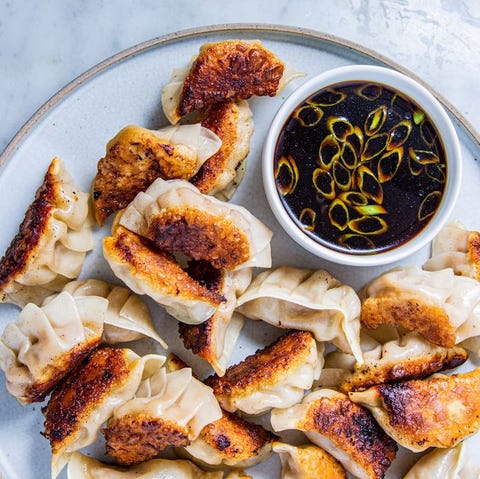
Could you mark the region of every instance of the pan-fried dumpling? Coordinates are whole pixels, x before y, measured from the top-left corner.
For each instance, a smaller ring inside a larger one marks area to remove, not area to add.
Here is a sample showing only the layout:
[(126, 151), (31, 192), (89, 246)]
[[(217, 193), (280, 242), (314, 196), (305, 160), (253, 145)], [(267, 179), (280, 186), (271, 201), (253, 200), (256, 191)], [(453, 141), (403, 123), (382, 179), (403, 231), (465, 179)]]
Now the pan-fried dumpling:
[(250, 150), (250, 141), (253, 131), (253, 115), (246, 101), (241, 100), (237, 102), (229, 101), (213, 104), (206, 108), (202, 115), (201, 125), (215, 133), (221, 139), (222, 144), (219, 150), (205, 161), (196, 174), (190, 181), (203, 193), (213, 195), (219, 199), (227, 201), (231, 198), (242, 178), (245, 170), (244, 162)]
[(75, 452), (72, 455), (68, 465), (68, 479), (174, 479), (222, 479), (223, 475), (223, 471), (207, 472), (204, 471), (188, 460), (153, 459), (133, 467), (127, 468), (109, 465), (103, 463), (91, 457)]
[(420, 458), (404, 477), (403, 479), (480, 479), (480, 468), (475, 465), (466, 455), (466, 447), (464, 441), (457, 446), (449, 449), (435, 449)]
[(79, 275), (87, 252), (93, 248), (92, 223), (89, 216), (88, 195), (79, 190), (62, 163), (58, 158), (54, 158), (48, 169), (43, 182), (37, 191), (34, 200), (30, 205), (16, 235), (0, 262), (0, 302), (10, 302), (22, 307), (31, 302), (39, 305), (45, 297), (62, 289), (65, 283)]
[(164, 367), (146, 373), (134, 397), (115, 409), (106, 429), (102, 430), (106, 439), (106, 452), (115, 457), (119, 463), (128, 465), (136, 464), (154, 457), (165, 448), (171, 446), (185, 446), (197, 438), (204, 426), (222, 417), (220, 408), (211, 389), (193, 377), (191, 368), (185, 368), (168, 373)]
[(140, 339), (145, 337), (149, 337), (157, 341), (167, 350), (168, 346), (156, 332), (146, 303), (128, 289), (119, 286), (115, 286), (100, 280), (93, 279), (78, 281), (73, 281), (67, 284), (63, 290), (75, 297), (80, 297), (99, 296), (107, 299), (108, 305), (104, 321), (103, 337), (106, 342), (112, 344)]
[(475, 231), (468, 231), (461, 222), (455, 221), (445, 226), (435, 238), (432, 243), (432, 247), (431, 258), (422, 266), (429, 271), (436, 271), (451, 267), (457, 275), (465, 276), (480, 280), (480, 233)]
[(68, 461), (71, 453), (89, 445), (95, 441), (100, 427), (112, 414), (115, 408), (133, 397), (140, 384), (144, 370), (160, 369), (166, 357), (155, 355), (139, 356), (129, 349), (102, 348), (95, 351), (52, 394), (45, 410), (45, 430), (43, 434), (49, 441), (52, 448), (52, 478), (54, 479)]
[(335, 370), (344, 368), (344, 375), (338, 375), (339, 383), (335, 386), (341, 391), (345, 393), (364, 390), (374, 385), (416, 379), (421, 379), (440, 371), (454, 368), (464, 363), (468, 358), (468, 353), (461, 347), (445, 348), (431, 344), (417, 333), (409, 333), (398, 335), (395, 339), (387, 341), (383, 344), (362, 331), (361, 340), (364, 362), (363, 364), (356, 364), (352, 356), (350, 360), (340, 356), (348, 356), (344, 353), (334, 352), (326, 357), (325, 366), (322, 372), (326, 377), (320, 377), (319, 383), (323, 386), (327, 386), (327, 376), (333, 377), (334, 372), (327, 369)]
[(344, 351), (353, 353), (358, 362), (362, 362), (362, 354), (359, 341), (360, 327), (359, 317), (360, 311), (360, 300), (352, 288), (339, 282), (327, 272), (322, 270), (312, 270), (283, 266), (276, 269), (260, 273), (252, 282), (248, 289), (238, 300), (238, 310), (250, 319), (262, 320), (275, 326), (288, 329), (290, 328), (314, 332), (317, 341), (330, 341)]
[(96, 221), (101, 225), (113, 213), (127, 206), (140, 191), (145, 191), (156, 178), (172, 179), (177, 178), (188, 180), (193, 177), (203, 163), (218, 151), (222, 143), (217, 135), (199, 124), (170, 126), (157, 130), (151, 130), (131, 125), (124, 128), (107, 144), (105, 157), (99, 160), (97, 167), (98, 171), (93, 182), (92, 191), (92, 199)]
[(40, 307), (32, 303), (27, 304), (16, 321), (7, 325), (0, 339), (0, 367), (6, 374), (8, 391), (22, 403), (42, 401), (51, 390), (92, 351), (98, 346), (102, 338), (103, 326), (108, 304), (106, 299), (95, 296), (75, 298), (67, 292), (62, 292)]
[[(260, 425), (249, 421), (233, 413), (228, 412), (222, 409), (222, 417), (205, 426), (196, 439), (183, 449), (178, 449), (179, 454), (186, 455), (201, 465), (205, 465), (215, 467), (220, 466), (237, 467), (251, 467), (268, 458), (272, 451), (272, 442), (278, 439), (275, 435), (265, 429)], [(167, 359), (166, 366), (169, 371), (177, 371), (188, 367), (176, 354), (170, 354)]]
[(258, 41), (229, 40), (224, 42), (210, 43), (202, 45), (198, 54), (188, 66), (174, 70), (169, 82), (162, 90), (162, 106), (166, 117), (172, 124), (177, 122), (181, 117), (214, 103), (229, 100), (247, 99), (254, 95), (261, 96), (276, 96), (290, 81), (299, 76), (303, 76), (281, 61)]
[(228, 473), (226, 473), (225, 479), (253, 479), (252, 476), (249, 475), (244, 472), (245, 471), (239, 470), (235, 470)]
[(220, 377), (213, 375), (206, 379), (205, 383), (212, 387), (217, 398), (223, 409), (232, 412), (239, 410), (249, 415), (256, 415), (261, 414), (275, 407), (288, 407), (300, 401), (305, 391), (311, 388), (313, 381), (319, 377), (323, 362), (323, 345), (317, 345), (311, 333), (304, 331), (289, 331), (272, 344), (250, 356), (241, 362), (228, 368), (224, 376)]
[(281, 479), (347, 479), (346, 472), (339, 462), (332, 456), (321, 448), (313, 444), (308, 444), (300, 446), (296, 446), (285, 443), (275, 442), (272, 449), (279, 455), (282, 467)]
[(454, 446), (480, 429), (480, 368), (468, 373), (449, 376), (437, 374), (425, 380), (414, 380), (393, 384), (377, 385), (365, 391), (348, 393), (351, 400), (370, 409), (376, 420), (386, 432), (401, 445), (415, 452), (420, 452), (430, 447), (448, 448)]
[(394, 269), (378, 277), (365, 287), (361, 293), (362, 300), (361, 319), (363, 325), (372, 329), (384, 324), (393, 324), (421, 334), (429, 341), (439, 346), (450, 347), (466, 339), (480, 335), (480, 282), (468, 277), (456, 276), (451, 268), (432, 272), (413, 267)]
[[(223, 376), (244, 322), (243, 316), (234, 312), (238, 296), (243, 293), (250, 283), (253, 271), (249, 268), (237, 271), (230, 272), (225, 270), (218, 270), (217, 279), (211, 282), (214, 289), (225, 298), (225, 302), (221, 303), (213, 315), (200, 325), (188, 325), (184, 323), (179, 323), (179, 332), (185, 347), (192, 350), (198, 356), (210, 363), (217, 375)], [(202, 267), (200, 278), (204, 276)]]
[(225, 298), (202, 283), (189, 276), (188, 272), (183, 270), (172, 255), (163, 252), (154, 247), (150, 242), (123, 227), (116, 225), (112, 235), (103, 239), (103, 253), (113, 272), (120, 279), (135, 293), (148, 295), (158, 303), (164, 306), (167, 312), (179, 320), (192, 324), (197, 324), (209, 319)]
[(232, 413), (222, 410), (222, 417), (208, 424), (191, 444), (185, 447), (185, 451), (194, 461), (203, 465), (237, 467), (244, 468), (251, 467), (267, 459), (272, 454), (272, 442), (278, 438), (260, 425), (248, 421)]
[(207, 260), (214, 268), (238, 269), (255, 266), (260, 267), (271, 267), (270, 241), (273, 233), (246, 209), (240, 206), (222, 202), (210, 196), (201, 194), (196, 187), (186, 181), (157, 179), (144, 193), (139, 193), (130, 205), (126, 208), (119, 221), (121, 225), (133, 232), (151, 240), (158, 248), (171, 252), (179, 251), (196, 260)]
[(285, 409), (274, 409), (271, 413), (271, 423), (274, 431), (293, 430), (299, 430), (304, 432), (310, 441), (327, 451), (339, 461), (345, 469), (359, 479), (382, 479), (387, 469), (396, 456), (397, 446), (393, 440), (386, 435), (376, 422), (368, 410), (354, 403), (345, 395), (339, 392), (327, 389), (321, 389), (308, 394), (301, 403)]

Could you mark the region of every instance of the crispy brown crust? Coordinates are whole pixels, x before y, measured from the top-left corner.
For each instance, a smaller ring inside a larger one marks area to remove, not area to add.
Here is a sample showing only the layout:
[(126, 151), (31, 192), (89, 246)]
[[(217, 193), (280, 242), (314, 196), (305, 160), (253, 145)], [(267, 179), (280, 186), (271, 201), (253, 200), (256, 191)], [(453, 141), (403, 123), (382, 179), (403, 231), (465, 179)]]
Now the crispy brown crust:
[(285, 375), (301, 366), (309, 355), (314, 341), (312, 333), (303, 331), (289, 331), (270, 345), (250, 356), (241, 362), (228, 368), (224, 376), (220, 377), (213, 375), (206, 379), (204, 383), (213, 388), (215, 396), (219, 397), (224, 396), (246, 397), (261, 386), (267, 386), (277, 384)]
[(114, 420), (109, 423), (107, 428), (102, 430), (106, 440), (106, 453), (116, 458), (119, 463), (123, 465), (133, 465), (153, 458), (161, 451), (170, 446), (183, 447), (189, 445), (188, 429), (172, 421), (158, 417), (151, 417), (147, 415), (139, 415), (133, 416), (127, 415)]
[(298, 446), (295, 462), (297, 463), (302, 474), (302, 479), (347, 479), (347, 474), (341, 463), (330, 454), (321, 448), (315, 445)]
[(375, 386), (376, 391), (381, 398), (389, 418), (389, 424), (395, 431), (397, 439), (403, 444), (410, 444), (416, 447), (452, 447), (466, 437), (478, 431), (480, 427), (480, 368), (465, 374), (459, 374), (450, 376), (434, 377), (428, 380), (416, 380), (395, 384)]
[(219, 419), (205, 426), (199, 437), (205, 441), (212, 448), (220, 452), (225, 459), (232, 459), (236, 461), (240, 461), (247, 460), (258, 455), (265, 446), (279, 438), (261, 426), (247, 421), (232, 413), (222, 411), (223, 416)]
[(414, 379), (422, 379), (432, 374), (437, 372), (454, 368), (464, 363), (468, 358), (468, 353), (464, 348), (457, 346), (456, 347), (436, 352), (425, 357), (408, 359), (399, 363), (364, 365), (357, 366), (355, 372), (346, 378), (343, 383), (339, 386), (339, 390), (345, 393), (352, 391), (362, 391), (372, 386), (379, 384), (403, 381)]
[(183, 360), (174, 353), (170, 353), (169, 355), (168, 353), (167, 359), (165, 365), (167, 369), (169, 372), (181, 370), (181, 369), (189, 367)]
[(210, 44), (206, 44), (202, 47), (185, 80), (182, 91), (178, 108), (179, 117), (200, 109), (210, 104), (231, 99), (247, 99), (254, 95), (263, 96), (275, 96), (284, 71), (283, 63), (274, 55), (262, 46), (259, 41), (249, 42), (233, 40)]
[(104, 238), (103, 243), (106, 254), (117, 262), (127, 265), (133, 276), (140, 278), (151, 286), (153, 290), (161, 290), (166, 293), (187, 299), (202, 299), (217, 307), (225, 299), (222, 295), (210, 290), (192, 278), (184, 271), (180, 267), (169, 254), (156, 249), (144, 239), (121, 226), (117, 226), (112, 236)]
[(347, 397), (343, 398), (339, 397), (335, 398), (324, 397), (312, 403), (305, 418), (299, 426), (300, 430), (318, 432), (326, 437), (352, 458), (367, 472), (372, 479), (380, 479), (384, 477), (385, 472), (395, 458), (398, 449), (396, 444), (380, 427), (367, 409), (352, 402)]
[(380, 295), (368, 298), (363, 302), (361, 310), (361, 322), (366, 328), (374, 329), (383, 324), (393, 324), (397, 326), (401, 326), (410, 331), (414, 331), (423, 335), (426, 339), (434, 344), (444, 347), (450, 348), (454, 346), (456, 342), (456, 332), (455, 328), (451, 323), (445, 310), (438, 306), (426, 303), (413, 295), (403, 294), (395, 297), (383, 296)]
[(205, 110), (201, 124), (216, 134), (222, 142), (220, 149), (214, 155), (207, 159), (196, 174), (190, 181), (204, 194), (209, 193), (215, 186), (219, 177), (224, 171), (228, 163), (229, 158), (237, 142), (237, 125), (239, 117), (238, 107), (235, 102), (228, 101), (211, 105)]
[(69, 437), (77, 432), (85, 418), (89, 416), (102, 401), (105, 396), (111, 391), (122, 385), (129, 376), (129, 369), (125, 351), (121, 349), (105, 348), (94, 351), (90, 357), (54, 391), (44, 411), (45, 419), (45, 429), (44, 436), (49, 440), (54, 453), (60, 449), (64, 443), (68, 443)]
[(480, 232), (471, 232), (468, 239), (468, 255), (470, 260), (474, 267), (475, 275), (475, 279), (480, 280)]
[(215, 216), (194, 207), (184, 207), (164, 210), (152, 218), (151, 223), (145, 235), (160, 249), (172, 252), (180, 251), (196, 260), (204, 260), (209, 262), (216, 268), (232, 269), (248, 260), (250, 252), (249, 242), (244, 232), (228, 219)]
[(50, 364), (46, 367), (42, 373), (42, 379), (29, 387), (25, 392), (24, 399), (28, 402), (39, 402), (43, 401), (49, 392), (90, 354), (101, 342), (101, 333), (100, 336), (92, 338), (90, 340), (80, 344), (76, 347), (57, 358)]
[[(30, 205), (26, 212), (24, 219), (19, 227), (19, 231), (13, 239), (0, 262), (0, 289), (15, 278), (19, 274), (26, 270), (28, 262), (38, 248), (40, 240), (45, 231), (45, 229), (50, 218), (58, 195), (58, 176), (60, 165), (60, 160), (56, 157), (50, 165), (45, 175), (43, 183), (37, 190), (34, 201)], [(0, 293), (0, 302), (2, 302), (2, 297)]]
[(127, 206), (139, 192), (144, 191), (158, 178), (167, 179), (183, 179), (187, 180), (193, 176), (197, 168), (196, 159), (191, 155), (186, 155), (176, 146), (167, 141), (161, 139), (149, 130), (135, 126), (127, 126), (118, 133), (107, 145), (105, 157), (99, 160), (97, 167), (98, 171), (93, 182), (92, 191), (92, 199), (96, 221), (100, 225), (113, 213)]
[[(186, 349), (190, 349), (194, 353), (211, 364), (216, 358), (213, 341), (216, 326), (215, 315), (214, 315), (202, 323), (197, 325), (192, 325), (179, 322), (179, 334)], [(204, 262), (195, 262), (188, 270), (190, 276), (205, 283), (209, 290), (211, 290), (221, 294), (224, 284), (224, 275), (221, 270), (215, 270)]]
[(196, 325), (187, 325), (189, 324), (179, 322), (179, 334), (186, 349), (190, 349), (193, 353), (210, 363), (215, 360), (216, 356), (213, 350), (213, 346), (212, 339), (214, 338), (215, 330), (215, 322), (213, 316), (200, 324)]

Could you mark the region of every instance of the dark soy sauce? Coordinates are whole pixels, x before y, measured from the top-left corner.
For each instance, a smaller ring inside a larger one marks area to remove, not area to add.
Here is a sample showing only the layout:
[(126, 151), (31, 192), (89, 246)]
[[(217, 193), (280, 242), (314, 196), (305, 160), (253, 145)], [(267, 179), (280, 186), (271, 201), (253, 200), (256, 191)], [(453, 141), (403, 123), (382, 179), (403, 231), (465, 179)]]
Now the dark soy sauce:
[(447, 174), (445, 151), (442, 142), (432, 121), (416, 103), (403, 94), (383, 84), (359, 82), (347, 82), (333, 85), (314, 94), (297, 107), (285, 123), (276, 146), (274, 168), (277, 188), (285, 208), (301, 229), (316, 241), (332, 249), (350, 253), (367, 254), (389, 250), (405, 242), (420, 232), (430, 220), (440, 204), (444, 192)]

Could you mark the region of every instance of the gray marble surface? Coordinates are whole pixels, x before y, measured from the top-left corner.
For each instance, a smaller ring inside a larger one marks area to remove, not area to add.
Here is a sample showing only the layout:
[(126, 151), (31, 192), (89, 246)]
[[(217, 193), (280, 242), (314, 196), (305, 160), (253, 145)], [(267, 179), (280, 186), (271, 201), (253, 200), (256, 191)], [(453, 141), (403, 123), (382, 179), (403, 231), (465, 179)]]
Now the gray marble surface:
[(444, 96), (466, 117), (476, 130), (480, 130), (480, 83), (478, 74), (480, 59), (480, 2), (473, 0), (244, 0), (174, 0), (109, 1), (87, 0), (74, 1), (56, 0), (0, 0), (0, 152), (27, 119), (58, 90), (81, 73), (107, 57), (138, 43), (173, 31), (212, 24), (240, 22), (261, 22), (305, 27), (336, 35), (363, 45), (387, 56), (414, 72)]
[[(480, 132), (480, 2), (476, 0), (239, 0), (115, 0), (0, 0), (0, 153), (23, 123), (56, 92), (79, 75), (104, 59), (138, 43), (176, 31), (214, 24), (237, 23), (267, 23), (309, 28), (350, 40), (385, 55), (413, 72), (439, 92)], [(29, 447), (38, 453), (39, 465), (34, 454), (25, 463), (34, 473), (47, 468), (47, 441), (38, 442), (42, 419), (39, 412), (21, 417), (19, 411), (0, 408), (2, 422), (0, 431), (15, 431), (15, 440), (23, 443), (23, 451)], [(14, 442), (4, 457), (0, 446), (0, 479), (2, 467), (7, 467), (5, 477), (18, 477), (18, 462)], [(34, 182), (31, 170), (28, 179), (21, 178), (0, 188), (0, 196), (8, 197), (26, 181)], [(472, 205), (470, 198), (479, 198), (475, 193), (476, 177), (472, 175), (473, 190), (462, 204)], [(8, 201), (0, 202), (13, 216), (17, 215)], [(75, 149), (75, 142), (63, 141), (65, 150)], [(471, 214), (468, 207), (463, 209), (464, 215)], [(90, 179), (90, 172), (83, 174)]]

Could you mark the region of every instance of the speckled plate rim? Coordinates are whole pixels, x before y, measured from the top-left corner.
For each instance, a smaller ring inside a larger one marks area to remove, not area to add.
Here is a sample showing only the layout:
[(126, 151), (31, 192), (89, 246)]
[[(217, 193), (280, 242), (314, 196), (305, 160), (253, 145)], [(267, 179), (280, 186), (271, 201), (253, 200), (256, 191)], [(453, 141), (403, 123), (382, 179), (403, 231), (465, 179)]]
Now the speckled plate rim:
[(474, 142), (480, 146), (480, 135), (471, 124), (454, 106), (427, 83), (415, 74), (389, 58), (373, 50), (356, 43), (337, 36), (306, 28), (275, 24), (255, 23), (234, 23), (230, 24), (219, 24), (192, 28), (171, 33), (151, 39), (124, 50), (108, 58), (89, 69), (69, 83), (55, 94), (34, 113), (19, 130), (8, 144), (0, 156), (0, 168), (4, 166), (30, 131), (50, 110), (81, 85), (116, 64), (151, 49), (174, 42), (205, 34), (228, 32), (255, 32), (290, 35), (295, 37), (306, 38), (320, 41), (347, 49), (366, 56), (391, 68), (398, 70), (414, 79), (430, 91), (469, 134)]

